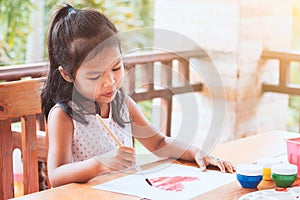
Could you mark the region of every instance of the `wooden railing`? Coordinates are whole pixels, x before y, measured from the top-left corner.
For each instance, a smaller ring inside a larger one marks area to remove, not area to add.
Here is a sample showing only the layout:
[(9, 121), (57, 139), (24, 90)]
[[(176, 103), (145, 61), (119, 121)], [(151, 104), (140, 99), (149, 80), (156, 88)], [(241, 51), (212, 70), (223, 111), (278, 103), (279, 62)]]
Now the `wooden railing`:
[[(173, 87), (172, 80), (172, 74), (162, 73), (161, 78), (164, 84), (168, 86), (167, 88), (163, 88), (155, 89), (154, 84), (154, 65), (158, 63), (162, 64), (171, 68), (173, 68), (173, 61), (178, 60), (178, 72), (185, 77), (188, 82), (190, 78), (189, 60), (192, 58), (204, 58), (207, 56), (205, 52), (201, 51), (184, 51), (186, 52), (160, 53), (147, 53), (142, 55), (126, 56), (123, 58), (124, 66), (129, 71), (133, 71), (129, 75), (128, 82), (125, 86), (133, 98), (137, 101), (141, 101), (150, 99), (163, 97), (163, 103), (162, 107), (166, 110), (166, 116), (170, 116), (172, 108), (172, 96), (175, 94), (185, 93), (189, 91), (201, 91), (203, 86), (201, 83), (189, 85), (184, 85)], [(261, 56), (262, 60), (279, 60), (279, 79), (277, 84), (264, 83), (262, 86), (262, 92), (270, 92), (281, 93), (291, 95), (300, 95), (300, 85), (290, 84), (290, 66), (291, 62), (300, 62), (300, 53), (264, 50)], [(0, 81), (10, 81), (17, 80), (29, 76), (34, 78), (48, 75), (47, 74), (47, 61), (42, 63), (29, 64), (14, 66), (0, 67)], [(140, 65), (147, 66), (147, 74), (143, 74), (142, 76), (136, 76), (135, 72)], [(171, 119), (167, 117), (167, 121), (164, 130), (167, 135), (170, 135), (170, 127)], [(137, 90), (139, 82), (148, 83), (138, 90)]]
[[(263, 53), (261, 57), (261, 59), (268, 60), (278, 60), (279, 62), (279, 77), (278, 84), (272, 84), (264, 83), (262, 87), (263, 92), (270, 92), (286, 94), (291, 95), (289, 96), (296, 95), (300, 96), (300, 85), (298, 84), (294, 84), (290, 82), (291, 68), (291, 62), (296, 62), (300, 64), (300, 53), (287, 52), (267, 51), (263, 51)], [(299, 131), (300, 133), (300, 118), (299, 121)]]
[(0, 67), (0, 81), (12, 81), (19, 80), (22, 78), (27, 77), (36, 78), (46, 76), (47, 72), (48, 64), (47, 62), (42, 62), (38, 63), (35, 63), (19, 65), (11, 66), (6, 66)]
[(264, 51), (261, 57), (263, 59), (267, 59), (278, 60), (279, 62), (279, 82), (277, 85), (271, 84), (266, 84), (268, 83), (263, 84), (263, 91), (266, 92), (270, 92), (281, 93), (291, 95), (300, 95), (300, 85), (298, 85), (290, 83), (290, 70), (291, 62), (299, 62), (300, 64), (300, 53), (285, 52), (269, 51)]

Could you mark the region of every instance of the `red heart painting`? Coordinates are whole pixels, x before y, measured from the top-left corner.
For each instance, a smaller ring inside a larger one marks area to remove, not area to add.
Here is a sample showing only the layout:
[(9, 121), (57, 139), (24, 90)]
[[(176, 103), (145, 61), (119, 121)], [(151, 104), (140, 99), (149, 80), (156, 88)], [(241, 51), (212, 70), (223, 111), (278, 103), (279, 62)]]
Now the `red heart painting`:
[(184, 187), (185, 186), (181, 183), (184, 182), (196, 181), (201, 180), (197, 177), (181, 176), (177, 176), (173, 177), (163, 177), (151, 178), (150, 180), (154, 187), (155, 187), (162, 190), (173, 191), (178, 192), (183, 191)]

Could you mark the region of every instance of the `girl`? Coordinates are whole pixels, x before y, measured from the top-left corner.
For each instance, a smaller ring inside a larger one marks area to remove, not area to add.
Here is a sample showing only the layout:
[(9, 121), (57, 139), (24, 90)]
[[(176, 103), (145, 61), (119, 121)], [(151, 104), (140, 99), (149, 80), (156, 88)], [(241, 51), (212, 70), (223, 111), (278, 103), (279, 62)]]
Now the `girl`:
[[(234, 168), (230, 163), (210, 156), (201, 156), (200, 149), (192, 148), (187, 149), (179, 142), (167, 137), (158, 131), (154, 130), (138, 108), (136, 104), (130, 97), (125, 95), (121, 88), (122, 77), (124, 73), (124, 68), (122, 62), (119, 42), (116, 36), (117, 31), (114, 25), (101, 13), (91, 10), (77, 10), (70, 5), (66, 5), (57, 11), (53, 16), (48, 35), (48, 49), (50, 64), (50, 70), (41, 95), (42, 99), (42, 107), (47, 119), (49, 141), (48, 164), (48, 174), (52, 187), (74, 182), (85, 182), (102, 173), (130, 168), (135, 166), (135, 156), (132, 141), (132, 136), (136, 138), (149, 150), (159, 156), (178, 158), (190, 161), (195, 161), (204, 171), (209, 164), (217, 166), (223, 171), (233, 172)], [(96, 113), (101, 116), (126, 148), (118, 148), (106, 131), (97, 120)]]

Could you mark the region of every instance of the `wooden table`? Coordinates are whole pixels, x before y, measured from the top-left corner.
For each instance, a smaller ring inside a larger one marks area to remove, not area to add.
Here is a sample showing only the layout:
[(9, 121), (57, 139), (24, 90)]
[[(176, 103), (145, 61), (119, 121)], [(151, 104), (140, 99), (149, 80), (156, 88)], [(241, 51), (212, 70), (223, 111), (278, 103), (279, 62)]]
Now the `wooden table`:
[[(281, 131), (273, 131), (245, 138), (222, 144), (217, 145), (212, 154), (224, 159), (228, 160), (235, 164), (252, 163), (256, 162), (258, 158), (269, 156), (286, 158), (286, 141), (283, 139), (290, 138), (300, 137), (299, 133), (293, 133)], [(111, 174), (99, 176), (91, 180), (87, 183), (81, 184), (69, 184), (59, 187), (28, 195), (23, 196), (15, 199), (24, 200), (34, 200), (32, 199), (41, 200), (39, 199), (47, 200), (62, 199), (66, 200), (71, 199), (82, 199), (86, 200), (91, 199), (107, 199), (111, 200), (120, 199), (141, 199), (141, 198), (95, 189), (91, 188), (92, 185), (96, 185), (102, 183), (124, 176), (124, 174)], [(243, 189), (236, 180), (235, 181), (198, 196), (193, 199), (237, 199), (244, 194), (255, 191), (255, 189)], [(173, 160), (167, 159), (169, 160), (157, 161), (143, 166), (143, 168), (148, 168), (167, 162), (174, 162)], [(176, 162), (189, 165), (195, 165), (194, 163), (190, 163), (179, 161), (174, 161)]]

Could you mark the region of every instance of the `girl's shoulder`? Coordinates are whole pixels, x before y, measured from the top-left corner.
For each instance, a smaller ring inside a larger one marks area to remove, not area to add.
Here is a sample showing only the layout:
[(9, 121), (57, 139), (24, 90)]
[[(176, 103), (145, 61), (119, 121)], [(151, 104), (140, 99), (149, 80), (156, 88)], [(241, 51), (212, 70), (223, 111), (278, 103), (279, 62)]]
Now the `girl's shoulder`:
[(68, 146), (70, 145), (69, 141), (72, 141), (73, 134), (74, 130), (74, 126), (72, 118), (65, 112), (59, 104), (56, 104), (56, 105), (52, 107), (50, 112), (49, 112), (47, 124), (48, 130), (49, 142), (52, 146), (52, 147), (56, 145), (61, 146)]
[(56, 104), (50, 109), (48, 117), (48, 121), (51, 120), (59, 118), (58, 119), (68, 120), (72, 118), (67, 114), (63, 105), (59, 103), (58, 103)]
[(48, 119), (48, 121), (50, 117), (51, 118), (52, 113), (60, 112), (63, 111), (63, 110), (60, 104), (56, 103), (58, 104), (56, 104), (51, 108), (49, 112)]

